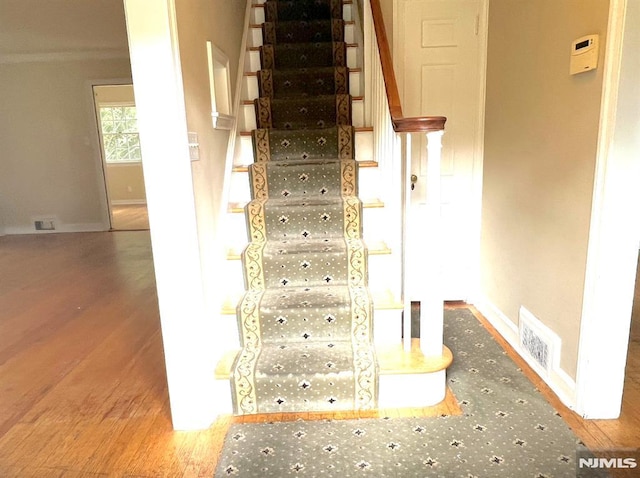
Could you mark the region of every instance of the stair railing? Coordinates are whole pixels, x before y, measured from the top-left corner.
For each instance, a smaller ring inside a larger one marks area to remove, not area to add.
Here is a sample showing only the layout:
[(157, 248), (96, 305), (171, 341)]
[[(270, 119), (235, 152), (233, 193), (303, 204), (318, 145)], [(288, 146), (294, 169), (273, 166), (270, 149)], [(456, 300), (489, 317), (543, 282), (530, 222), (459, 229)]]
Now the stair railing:
[[(404, 117), (402, 110), (389, 44), (385, 29), (379, 0), (358, 0), (357, 5), (361, 8), (364, 46), (365, 98), (371, 98), (368, 115), (371, 119), (374, 137), (373, 142), (374, 152), (387, 194), (385, 201), (391, 211), (400, 211), (384, 229), (400, 231), (391, 241), (391, 247), (402, 252), (398, 271), (403, 282), (400, 286), (404, 304), (403, 344), (406, 350), (411, 350), (411, 299), (420, 300), (420, 347), (425, 356), (442, 356), (443, 316), (443, 296), (441, 287), (440, 206), (440, 167), (442, 139), (446, 118), (441, 116)], [(426, 134), (427, 142), (426, 194), (423, 220), (429, 233), (421, 241), (421, 253), (406, 257), (407, 213), (411, 198), (411, 137), (413, 133)], [(418, 297), (409, 297), (407, 291), (407, 263), (424, 271), (417, 289), (421, 290)]]

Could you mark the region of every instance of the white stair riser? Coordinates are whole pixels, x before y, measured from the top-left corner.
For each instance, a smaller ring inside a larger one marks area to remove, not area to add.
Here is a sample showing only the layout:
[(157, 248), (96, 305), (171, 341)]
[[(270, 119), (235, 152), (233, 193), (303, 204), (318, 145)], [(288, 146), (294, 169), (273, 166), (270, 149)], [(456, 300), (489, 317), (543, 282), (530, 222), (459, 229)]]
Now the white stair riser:
[[(254, 24), (260, 24), (265, 21), (264, 8), (262, 7), (253, 7), (252, 9), (251, 18), (250, 22)], [(346, 21), (350, 21), (354, 20), (353, 9), (353, 4), (343, 4), (343, 19)], [(254, 2), (254, 4), (261, 4), (265, 2), (259, 0)]]
[(379, 401), (378, 405), (380, 409), (393, 408), (410, 408), (432, 406), (437, 404), (444, 400), (446, 392), (446, 374), (445, 369), (437, 372), (424, 374), (409, 374), (387, 375), (383, 374), (379, 376)]
[(374, 312), (374, 326), (373, 330), (374, 338), (374, 343), (377, 345), (394, 345), (401, 342), (402, 326), (402, 310), (392, 309), (376, 309)]
[[(355, 153), (357, 161), (373, 161), (373, 135), (371, 131), (356, 131), (355, 136)], [(237, 166), (247, 165), (254, 162), (253, 149), (251, 136), (245, 135), (240, 136), (240, 144), (234, 165)]]
[[(242, 104), (241, 113), (239, 120), (239, 127), (240, 131), (250, 131), (256, 129), (256, 123), (255, 106), (252, 104)], [(364, 104), (362, 99), (352, 99), (352, 123), (355, 128), (364, 127)]]
[[(256, 75), (246, 75), (243, 77), (242, 94), (242, 100), (252, 100), (258, 97), (258, 81)], [(361, 77), (361, 71), (349, 71), (349, 93), (353, 96), (362, 96)]]
[[(254, 26), (250, 28), (248, 40), (248, 47), (258, 47), (263, 45), (263, 41), (262, 28), (258, 26)], [(344, 31), (345, 32), (344, 41), (347, 43), (355, 43), (355, 25), (351, 23), (346, 23)]]
[[(255, 72), (261, 69), (260, 59), (260, 55), (259, 51), (255, 50), (249, 50), (245, 56), (245, 65), (244, 72)], [(353, 45), (347, 45), (347, 68), (357, 68), (360, 66), (358, 50), (357, 46)]]

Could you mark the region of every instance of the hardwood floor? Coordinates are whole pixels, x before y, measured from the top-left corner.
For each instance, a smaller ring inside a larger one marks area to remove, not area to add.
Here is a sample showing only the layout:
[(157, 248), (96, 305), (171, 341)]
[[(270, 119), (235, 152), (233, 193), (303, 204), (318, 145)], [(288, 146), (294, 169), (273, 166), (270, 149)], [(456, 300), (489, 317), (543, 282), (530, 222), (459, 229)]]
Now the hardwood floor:
[[(226, 429), (233, 420), (258, 421), (268, 417), (222, 418), (208, 430), (200, 432), (174, 432), (171, 427), (151, 251), (148, 231), (0, 237), (0, 477), (5, 478), (93, 477), (97, 476), (172, 477), (212, 476)], [(635, 320), (622, 415), (619, 421), (586, 421), (564, 408), (525, 364), (521, 365), (579, 436), (591, 447), (639, 446), (640, 442), (640, 412), (635, 405), (640, 398), (638, 383), (639, 370), (638, 327)], [(455, 399), (451, 394), (441, 408), (381, 411), (393, 416), (435, 413), (454, 413)], [(283, 416), (279, 419), (324, 418), (328, 415)]]
[(111, 215), (112, 213), (111, 224), (112, 230), (118, 231), (133, 230), (149, 230), (149, 221), (146, 203), (141, 205), (111, 205)]

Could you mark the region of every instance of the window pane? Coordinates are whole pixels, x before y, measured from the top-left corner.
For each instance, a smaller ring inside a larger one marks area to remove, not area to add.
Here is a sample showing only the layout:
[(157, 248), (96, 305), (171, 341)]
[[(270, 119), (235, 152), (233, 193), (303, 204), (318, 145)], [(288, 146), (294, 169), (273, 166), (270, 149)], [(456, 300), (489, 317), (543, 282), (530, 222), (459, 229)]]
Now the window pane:
[(102, 129), (104, 134), (111, 134), (115, 132), (115, 128), (113, 122), (111, 121), (103, 121), (102, 124)]
[(113, 113), (113, 119), (116, 121), (120, 121), (124, 118), (123, 107), (113, 107), (111, 109)]
[(130, 159), (138, 161), (141, 161), (141, 153), (139, 144), (133, 146), (130, 151)]
[(106, 108), (102, 107), (104, 108), (100, 108), (100, 117), (101, 121), (109, 121), (113, 120), (113, 115), (111, 109), (112, 108)]
[(126, 132), (133, 133), (137, 132), (137, 122), (135, 118), (131, 119), (127, 119), (125, 123), (125, 127), (124, 129)]
[(100, 108), (100, 117), (103, 135), (105, 154), (105, 161), (113, 162), (141, 161), (141, 156), (136, 115), (136, 108), (133, 106), (114, 106)]
[(136, 117), (136, 108), (134, 107), (124, 107), (124, 113), (126, 118), (129, 119), (135, 119)]

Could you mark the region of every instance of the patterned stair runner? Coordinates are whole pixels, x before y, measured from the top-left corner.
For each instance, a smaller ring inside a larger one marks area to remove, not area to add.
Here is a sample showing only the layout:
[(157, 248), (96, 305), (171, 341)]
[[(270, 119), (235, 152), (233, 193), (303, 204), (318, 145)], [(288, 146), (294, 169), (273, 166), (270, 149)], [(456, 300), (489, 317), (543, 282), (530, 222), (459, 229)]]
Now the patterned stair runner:
[(233, 364), (231, 380), (235, 414), (372, 409), (377, 406), (378, 370), (372, 338), (372, 301), (367, 285), (367, 249), (362, 240), (362, 203), (358, 197), (358, 168), (354, 156), (354, 138), (345, 54), (342, 0), (268, 0), (265, 4), (264, 45), (261, 49), (262, 70), (258, 72), (260, 97), (254, 101), (258, 128), (252, 132), (255, 162), (249, 168), (252, 199), (245, 209), (250, 243), (242, 253), (246, 292), (236, 310), (243, 348)]

